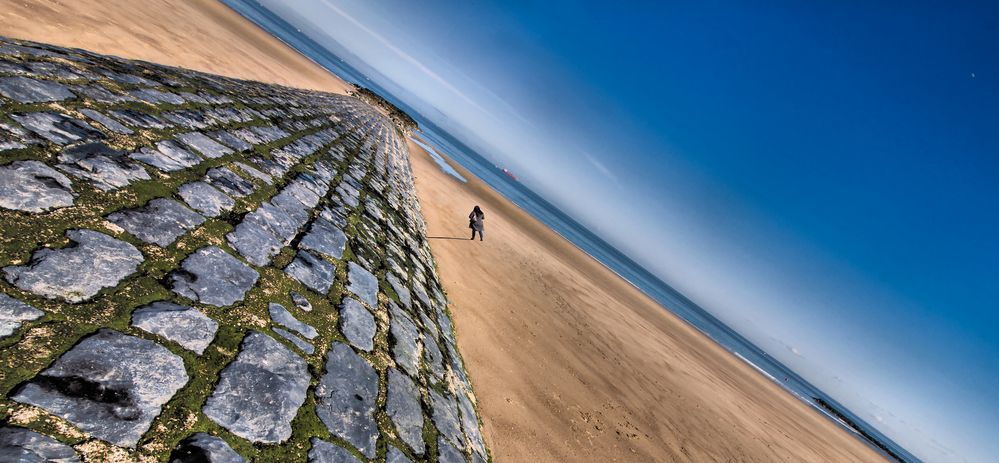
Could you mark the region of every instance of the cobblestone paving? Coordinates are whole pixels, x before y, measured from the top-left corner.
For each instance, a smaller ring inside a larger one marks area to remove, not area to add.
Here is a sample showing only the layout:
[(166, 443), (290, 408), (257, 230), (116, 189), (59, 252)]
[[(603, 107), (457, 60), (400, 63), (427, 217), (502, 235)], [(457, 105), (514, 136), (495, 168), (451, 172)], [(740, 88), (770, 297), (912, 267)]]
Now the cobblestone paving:
[(376, 110), (353, 98), (239, 80), (46, 45), (0, 38), (0, 425), (0, 461), (339, 462), (488, 461), (472, 390), (458, 352), (448, 309), (429, 248), (402, 132)]

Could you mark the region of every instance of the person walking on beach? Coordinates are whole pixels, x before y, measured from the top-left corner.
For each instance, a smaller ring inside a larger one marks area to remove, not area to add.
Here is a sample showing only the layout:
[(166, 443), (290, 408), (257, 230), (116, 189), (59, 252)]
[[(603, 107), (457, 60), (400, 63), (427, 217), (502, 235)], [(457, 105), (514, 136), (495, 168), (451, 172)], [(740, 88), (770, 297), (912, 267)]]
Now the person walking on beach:
[(469, 226), (472, 230), (472, 234), (471, 239), (474, 240), (477, 231), (481, 242), (483, 240), (484, 214), (477, 204), (469, 215)]

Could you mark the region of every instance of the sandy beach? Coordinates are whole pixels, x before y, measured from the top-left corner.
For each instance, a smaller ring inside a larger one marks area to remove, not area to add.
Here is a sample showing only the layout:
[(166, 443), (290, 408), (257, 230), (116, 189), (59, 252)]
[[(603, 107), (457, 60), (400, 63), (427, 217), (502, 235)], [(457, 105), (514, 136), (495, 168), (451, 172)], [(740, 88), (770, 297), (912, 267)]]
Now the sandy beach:
[[(460, 349), (467, 363), (483, 411), (486, 436), (496, 461), (599, 461), (832, 462), (883, 461), (879, 455), (643, 295), (639, 291), (456, 165), (463, 176), (472, 180), (465, 184), (444, 173), (418, 145), (409, 143), (417, 187), (428, 226), (431, 244), (452, 304)], [(486, 212), (485, 242), (468, 241), (465, 217), (476, 203)]]
[(216, 0), (152, 0), (132, 1), (126, 0), (78, 1), (74, 0), (30, 1), (0, 0), (0, 35), (58, 45), (82, 48), (92, 51), (241, 78), (345, 94), (347, 84)]
[[(880, 456), (666, 311), (618, 277), (459, 168), (471, 181), (464, 185), (441, 171), (417, 145), (409, 144), (419, 194), (442, 279), (451, 301), (460, 346), (478, 397), (487, 440), (496, 462), (605, 461), (830, 462), (883, 461)], [(118, 2), (114, 1), (0, 2), (0, 35), (76, 47), (243, 78), (336, 92), (345, 91), (344, 83), (219, 3), (211, 0)], [(476, 203), (487, 213), (485, 242), (469, 242), (465, 217)]]

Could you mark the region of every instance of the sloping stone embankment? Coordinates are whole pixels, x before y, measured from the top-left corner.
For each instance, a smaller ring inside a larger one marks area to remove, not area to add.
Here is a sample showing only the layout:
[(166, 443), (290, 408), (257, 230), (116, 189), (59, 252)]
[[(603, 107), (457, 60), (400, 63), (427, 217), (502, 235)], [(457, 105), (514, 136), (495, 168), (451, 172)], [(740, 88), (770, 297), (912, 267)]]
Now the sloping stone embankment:
[(488, 461), (471, 386), (457, 350), (446, 300), (436, 273), (415, 193), (405, 141), (390, 119), (354, 98), (238, 80), (46, 45), (0, 38), (0, 429), (0, 461), (339, 462)]

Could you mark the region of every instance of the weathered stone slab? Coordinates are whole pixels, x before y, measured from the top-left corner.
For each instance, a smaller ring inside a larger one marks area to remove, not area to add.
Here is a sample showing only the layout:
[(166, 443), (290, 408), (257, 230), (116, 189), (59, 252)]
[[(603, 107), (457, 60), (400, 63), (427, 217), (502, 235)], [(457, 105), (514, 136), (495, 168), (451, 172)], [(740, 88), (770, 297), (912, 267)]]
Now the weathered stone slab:
[(8, 426), (0, 428), (0, 461), (15, 463), (77, 463), (81, 461), (73, 448), (45, 435), (23, 428)]
[(173, 272), (170, 277), (173, 291), (187, 298), (203, 303), (221, 307), (230, 305), (243, 299), (246, 293), (257, 281), (259, 273), (218, 247), (209, 246), (200, 249), (187, 257), (182, 263), (182, 269)]
[(409, 375), (417, 378), (419, 374), (422, 349), (419, 343), (420, 337), (420, 331), (412, 319), (393, 303), (389, 304), (391, 320), (390, 325), (390, 331), (393, 343), (392, 348), (392, 355), (397, 364), (405, 370)]
[(151, 114), (141, 112), (132, 110), (113, 110), (109, 113), (114, 117), (123, 122), (134, 127), (138, 127), (150, 129), (161, 129), (170, 128), (172, 125)]
[(372, 459), (375, 455), (378, 430), (374, 416), (378, 391), (378, 374), (366, 361), (345, 344), (333, 342), (329, 351), (324, 373), (316, 390), (316, 413), (332, 434), (352, 444), (365, 455)]
[(285, 209), (277, 207), (269, 202), (263, 204), (254, 211), (248, 214), (244, 218), (244, 222), (254, 223), (268, 231), (276, 238), (285, 245), (289, 244), (307, 219), (307, 216), (303, 213), (300, 215), (292, 216)]
[(239, 152), (247, 151), (251, 149), (252, 145), (224, 130), (220, 130), (207, 134), (227, 146)]
[(292, 300), (296, 307), (303, 311), (310, 312), (313, 307), (310, 301), (304, 296), (294, 291), (290, 291), (290, 296)]
[(463, 435), (461, 432), (457, 405), (454, 399), (449, 396), (442, 395), (430, 388), (429, 392), (432, 409), (432, 419), (439, 432), (453, 442), (463, 447), (464, 443)]
[(230, 196), (237, 198), (245, 197), (254, 191), (256, 187), (254, 184), (244, 179), (227, 168), (213, 168), (208, 171), (206, 175), (206, 181)]
[(178, 189), (178, 195), (192, 208), (209, 217), (216, 217), (222, 213), (229, 210), (235, 205), (235, 201), (231, 198), (207, 183), (202, 181), (197, 181), (182, 185)]
[(12, 77), (0, 77), (0, 94), (21, 103), (34, 103), (59, 101), (68, 99), (72, 99), (76, 97), (67, 87), (59, 83), (55, 82), (40, 80), (19, 76)]
[(130, 244), (95, 231), (82, 229), (68, 231), (67, 236), (75, 244), (61, 249), (52, 249), (46, 248), (35, 251), (29, 264), (24, 266), (7, 266), (3, 270), (7, 281), (21, 289), (51, 299), (60, 298), (69, 302), (80, 302), (91, 298), (104, 288), (117, 286), (120, 281), (134, 272), (143, 259), (141, 252)]
[(465, 434), (467, 437), (473, 451), (477, 453), (484, 458), (487, 454), (485, 444), (480, 429), (478, 419), (471, 401), (465, 393), (457, 392), (457, 398), (461, 419), (461, 424)]
[(186, 349), (201, 355), (214, 339), (218, 326), (217, 322), (196, 309), (167, 302), (160, 301), (137, 309), (132, 313), (132, 326), (157, 335), (179, 344)]
[(142, 88), (128, 91), (129, 94), (138, 99), (156, 106), (160, 103), (165, 103), (177, 105), (181, 105), (185, 103), (184, 99), (177, 95), (170, 92), (156, 90), (152, 89)]
[(405, 454), (404, 452), (393, 446), (389, 446), (387, 451), (386, 458), (386, 463), (413, 463)]
[(308, 339), (314, 339), (318, 334), (315, 328), (298, 320), (282, 305), (275, 303), (269, 303), (268, 308), (269, 314), (273, 322), (288, 328), (297, 332)]
[(309, 450), (308, 457), (308, 463), (363, 463), (347, 450), (339, 446), (317, 438), (309, 439), (313, 447)]
[(60, 114), (49, 112), (37, 112), (22, 114), (11, 114), (10, 117), (29, 130), (51, 142), (62, 145), (74, 142), (93, 140), (100, 140), (105, 138), (104, 134), (83, 121)]
[(233, 162), (234, 166), (251, 176), (268, 184), (273, 184), (274, 181), (272, 176), (257, 169), (245, 163), (236, 161), (238, 162)]
[(348, 282), (347, 290), (356, 295), (361, 301), (366, 303), (372, 307), (377, 307), (378, 280), (371, 272), (354, 262), (348, 262)]
[(61, 170), (73, 176), (89, 180), (97, 188), (104, 191), (108, 191), (124, 187), (135, 181), (151, 179), (148, 172), (139, 164), (126, 158), (124, 151), (115, 150), (100, 142), (81, 144), (66, 148), (60, 153), (58, 158), (61, 163), (57, 167)]
[(37, 320), (46, 314), (44, 312), (32, 306), (4, 294), (0, 293), (0, 338), (9, 336), (22, 326), (22, 322)]
[(435, 378), (439, 380), (442, 379), (446, 371), (443, 362), (443, 356), (436, 341), (425, 334), (423, 335), (424, 356), (431, 374)]
[(408, 377), (398, 370), (391, 368), (388, 371), (388, 380), (386, 410), (390, 418), (395, 426), (400, 438), (411, 448), (416, 455), (423, 455), (426, 447), (423, 438), (424, 417), (420, 401), (420, 393), (415, 383)]
[(126, 135), (130, 135), (135, 132), (117, 121), (95, 110), (84, 108), (78, 110), (86, 116), (102, 125), (109, 130), (116, 133)]
[(346, 245), (347, 237), (340, 229), (324, 219), (320, 217), (313, 222), (308, 233), (301, 240), (299, 247), (303, 249), (309, 249), (325, 255), (332, 258), (341, 259)]
[(286, 273), (299, 281), (307, 287), (321, 294), (327, 294), (335, 279), (335, 266), (331, 263), (321, 258), (314, 255), (308, 251), (299, 251), (294, 259), (285, 269)]
[(290, 342), (308, 355), (312, 355), (314, 352), (314, 346), (297, 335), (288, 331), (278, 327), (274, 327), (273, 331), (280, 336)]
[(410, 291), (403, 282), (392, 273), (387, 273), (386, 278), (392, 288), (399, 297), (400, 302), (407, 308), (412, 308), (412, 301)]
[(223, 440), (215, 436), (200, 432), (191, 435), (180, 442), (177, 447), (170, 455), (169, 463), (248, 463), (245, 459), (237, 453)]
[(90, 435), (119, 446), (134, 447), (159, 413), (162, 407), (189, 380), (182, 359), (156, 343), (108, 329), (103, 329), (85, 338), (59, 358), (56, 362), (18, 390), (11, 398), (16, 401), (37, 406), (65, 419)]
[(145, 206), (135, 209), (118, 211), (107, 216), (108, 220), (114, 223), (144, 242), (156, 244), (162, 247), (167, 247), (182, 235), (203, 223), (205, 219), (200, 215), (190, 210), (175, 200), (163, 198), (158, 198), (149, 201)]
[(129, 156), (132, 158), (153, 166), (165, 172), (172, 172), (188, 168), (198, 164), (203, 160), (199, 156), (188, 150), (180, 146), (177, 142), (170, 140), (156, 142), (156, 150), (146, 147), (142, 147), (139, 152), (133, 153)]
[(249, 262), (258, 266), (267, 266), (273, 257), (278, 254), (284, 246), (283, 242), (274, 236), (272, 232), (264, 226), (254, 221), (245, 220), (237, 225), (233, 231), (226, 235), (227, 242)]
[(65, 175), (38, 161), (37, 160), (16, 161), (6, 166), (0, 166), (0, 207), (10, 209), (36, 213), (58, 208), (72, 206), (75, 196), (70, 181)]
[(373, 315), (356, 300), (350, 297), (344, 297), (340, 307), (340, 330), (351, 344), (360, 349), (366, 351), (370, 351), (374, 346), (373, 339), (376, 333), (377, 326)]
[(190, 133), (179, 134), (176, 138), (191, 148), (195, 149), (203, 155), (209, 158), (218, 158), (233, 153), (233, 150), (219, 143), (205, 135), (199, 132), (188, 132)]
[(466, 463), (467, 461), (463, 454), (442, 436), (438, 436), (438, 463)]
[(310, 378), (305, 360), (276, 340), (260, 332), (252, 332), (244, 338), (241, 351), (235, 360), (222, 371), (219, 382), (203, 409), (204, 414), (210, 419), (239, 437), (260, 443), (279, 443), (291, 437), (291, 422), (304, 402)]

